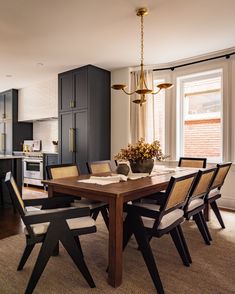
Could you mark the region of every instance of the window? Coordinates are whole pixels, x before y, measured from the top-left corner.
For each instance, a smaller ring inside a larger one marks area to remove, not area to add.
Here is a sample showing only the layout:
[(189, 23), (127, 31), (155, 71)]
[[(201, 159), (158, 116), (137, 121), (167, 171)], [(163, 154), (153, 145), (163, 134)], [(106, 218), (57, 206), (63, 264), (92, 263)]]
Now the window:
[(179, 78), (180, 96), (179, 114), (178, 116), (180, 121), (179, 128), (179, 156), (198, 157), (207, 157), (209, 161), (220, 161), (222, 158), (222, 70), (216, 70), (216, 71), (198, 74), (187, 77)]
[[(149, 97), (147, 105), (147, 141), (151, 142), (155, 140), (159, 140), (161, 145), (162, 151), (165, 152), (165, 91), (160, 91), (159, 94)], [(155, 79), (154, 82), (154, 89), (158, 89), (157, 85), (166, 81), (162, 79)]]

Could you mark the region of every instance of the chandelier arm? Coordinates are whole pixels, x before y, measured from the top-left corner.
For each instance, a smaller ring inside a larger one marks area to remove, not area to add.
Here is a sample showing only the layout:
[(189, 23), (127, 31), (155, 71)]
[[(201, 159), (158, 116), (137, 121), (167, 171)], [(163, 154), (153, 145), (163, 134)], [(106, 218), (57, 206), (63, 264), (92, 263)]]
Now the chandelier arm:
[(162, 89), (160, 89), (157, 91), (152, 93), (152, 95), (155, 95), (159, 93)]
[(124, 89), (122, 89), (123, 92), (128, 95), (131, 95), (135, 93), (135, 91), (129, 93)]

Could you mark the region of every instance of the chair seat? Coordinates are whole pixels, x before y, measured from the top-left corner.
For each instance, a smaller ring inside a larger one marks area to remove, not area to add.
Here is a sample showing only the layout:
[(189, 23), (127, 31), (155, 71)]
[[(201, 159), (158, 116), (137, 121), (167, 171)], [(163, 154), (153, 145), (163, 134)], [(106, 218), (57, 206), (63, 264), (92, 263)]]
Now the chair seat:
[[(83, 217), (70, 219), (66, 220), (70, 230), (74, 230), (78, 229), (94, 227), (95, 226), (95, 222), (92, 218), (88, 216), (89, 217)], [(33, 229), (34, 234), (39, 235), (45, 234), (47, 231), (50, 223), (48, 222), (43, 223), (35, 224), (31, 225), (32, 231)], [(24, 232), (27, 236), (28, 234), (28, 232), (25, 226), (24, 231)]]
[[(176, 209), (168, 213), (163, 216), (160, 223), (158, 227), (158, 230), (166, 229), (168, 227), (178, 220), (182, 218), (184, 214), (184, 211), (181, 209)], [(132, 205), (148, 209), (149, 210), (155, 211), (159, 211), (160, 207), (159, 205), (147, 203), (135, 203)], [(142, 217), (145, 227), (149, 227), (152, 228), (155, 221), (155, 219), (150, 218), (146, 217)]]
[(160, 209), (160, 205), (149, 203), (133, 202), (133, 204), (131, 205), (140, 207), (150, 210), (155, 211), (159, 211)]
[(204, 205), (204, 200), (200, 198), (199, 198), (192, 200), (189, 205), (187, 211), (191, 211), (197, 208), (198, 207), (199, 207), (203, 205)]
[[(184, 220), (183, 216), (184, 214), (183, 210), (179, 209), (175, 209), (175, 210), (163, 216), (159, 225), (157, 229), (160, 230), (166, 229), (166, 228), (170, 226), (175, 222), (178, 220), (182, 219), (182, 223)], [(142, 218), (145, 226), (146, 227), (152, 228), (155, 221), (155, 219), (147, 218), (148, 217), (144, 217)]]
[(208, 199), (210, 199), (217, 196), (221, 195), (220, 190), (216, 189), (214, 189), (210, 191), (208, 195)]
[(103, 206), (107, 205), (106, 203), (98, 201), (91, 200), (83, 198), (80, 200), (76, 200), (72, 203), (71, 204), (72, 207), (76, 207), (78, 208), (85, 207), (89, 207), (90, 209), (90, 210), (102, 207)]

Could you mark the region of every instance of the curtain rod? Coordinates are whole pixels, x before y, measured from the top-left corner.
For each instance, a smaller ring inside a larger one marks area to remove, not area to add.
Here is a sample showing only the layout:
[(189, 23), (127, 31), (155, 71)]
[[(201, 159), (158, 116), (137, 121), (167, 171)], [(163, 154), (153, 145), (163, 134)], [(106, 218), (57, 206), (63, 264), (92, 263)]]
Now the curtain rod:
[(234, 55), (235, 53), (235, 52), (231, 52), (233, 53), (230, 53), (214, 57), (209, 58), (196, 61), (182, 64), (174, 66), (162, 68), (157, 69), (153, 69), (153, 71), (160, 71), (169, 70), (173, 71), (177, 68), (178, 68), (186, 66), (195, 64), (204, 62), (213, 60), (223, 58), (229, 59), (231, 55)]

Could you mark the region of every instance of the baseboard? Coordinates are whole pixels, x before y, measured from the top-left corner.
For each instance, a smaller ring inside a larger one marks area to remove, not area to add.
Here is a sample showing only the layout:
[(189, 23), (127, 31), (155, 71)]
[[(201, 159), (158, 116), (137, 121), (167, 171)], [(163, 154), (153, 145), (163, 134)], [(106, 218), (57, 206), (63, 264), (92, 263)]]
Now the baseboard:
[(231, 210), (235, 210), (235, 197), (234, 199), (232, 198), (222, 196), (222, 198), (218, 199), (217, 202), (219, 207)]

